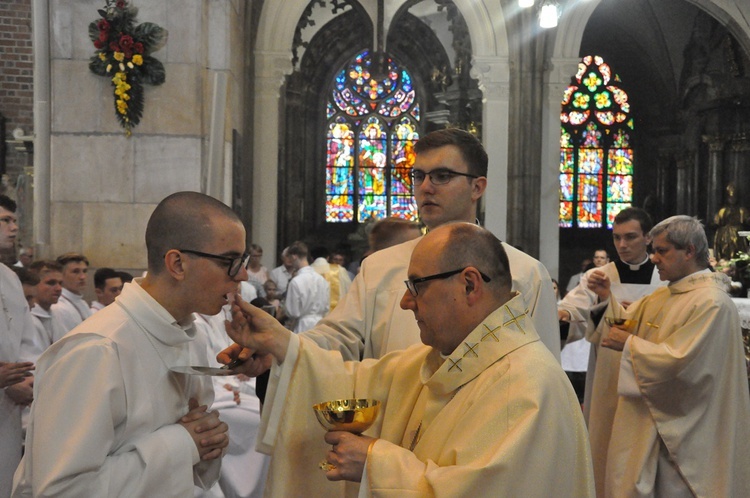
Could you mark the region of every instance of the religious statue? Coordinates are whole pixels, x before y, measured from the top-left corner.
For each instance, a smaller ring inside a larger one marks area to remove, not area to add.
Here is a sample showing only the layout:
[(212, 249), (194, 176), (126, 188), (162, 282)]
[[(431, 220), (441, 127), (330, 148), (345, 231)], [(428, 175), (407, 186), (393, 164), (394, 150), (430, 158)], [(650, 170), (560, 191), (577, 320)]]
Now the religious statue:
[(727, 204), (719, 210), (714, 219), (715, 224), (718, 225), (714, 240), (714, 251), (716, 259), (731, 259), (736, 257), (740, 253), (747, 252), (748, 246), (747, 239), (738, 235), (739, 231), (746, 230), (750, 221), (750, 211), (742, 206), (738, 206), (738, 197), (735, 185), (731, 182), (726, 186), (727, 200)]

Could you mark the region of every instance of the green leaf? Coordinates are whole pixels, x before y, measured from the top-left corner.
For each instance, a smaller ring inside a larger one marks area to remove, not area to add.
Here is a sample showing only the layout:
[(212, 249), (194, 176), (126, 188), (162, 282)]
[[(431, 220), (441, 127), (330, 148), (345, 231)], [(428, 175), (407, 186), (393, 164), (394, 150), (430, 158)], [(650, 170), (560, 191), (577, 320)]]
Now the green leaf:
[(145, 56), (142, 66), (140, 67), (141, 79), (143, 83), (154, 85), (160, 85), (164, 83), (166, 78), (165, 69), (162, 63), (158, 60), (150, 56)]
[(103, 61), (99, 58), (98, 53), (91, 57), (89, 64), (89, 69), (95, 74), (101, 76), (105, 76), (103, 77), (109, 76), (106, 70), (107, 62)]
[(97, 41), (99, 39), (99, 35), (100, 31), (97, 26), (97, 22), (95, 21), (89, 24), (88, 28), (88, 32), (90, 40), (93, 42)]
[(132, 34), (134, 39), (143, 43), (147, 54), (157, 51), (163, 47), (167, 39), (167, 30), (153, 23), (145, 22), (135, 27)]

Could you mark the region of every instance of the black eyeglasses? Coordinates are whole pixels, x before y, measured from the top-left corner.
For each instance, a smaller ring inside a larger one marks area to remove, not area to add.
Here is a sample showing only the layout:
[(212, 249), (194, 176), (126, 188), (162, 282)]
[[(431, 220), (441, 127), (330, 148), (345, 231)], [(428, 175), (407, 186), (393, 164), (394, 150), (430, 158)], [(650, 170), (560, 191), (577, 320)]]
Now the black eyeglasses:
[(414, 169), (409, 173), (411, 177), (414, 185), (421, 185), (428, 175), (433, 185), (441, 185), (449, 183), (454, 176), (462, 176), (472, 178), (479, 178), (479, 176), (471, 174), (459, 172), (445, 168), (439, 168), (428, 172), (420, 170)]
[(178, 251), (205, 258), (215, 259), (228, 263), (228, 276), (232, 278), (236, 277), (242, 267), (248, 268), (247, 267), (249, 263), (249, 253), (246, 252), (238, 257), (218, 255), (192, 250), (183, 249), (177, 249)]
[[(445, 279), (462, 272), (470, 266), (468, 266), (460, 269), (418, 278), (414, 279), (408, 279), (404, 281), (407, 288), (413, 297), (417, 297), (418, 293), (417, 284), (436, 279)], [(481, 272), (479, 272), (484, 282), (490, 282), (491, 278)]]

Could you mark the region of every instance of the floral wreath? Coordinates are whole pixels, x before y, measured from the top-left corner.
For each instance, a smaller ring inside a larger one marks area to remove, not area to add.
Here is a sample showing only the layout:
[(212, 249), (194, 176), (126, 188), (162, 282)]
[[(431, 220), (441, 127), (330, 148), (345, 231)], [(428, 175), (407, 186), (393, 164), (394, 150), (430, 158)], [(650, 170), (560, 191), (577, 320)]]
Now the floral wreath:
[(167, 31), (158, 25), (148, 22), (136, 25), (137, 8), (133, 6), (126, 0), (107, 0), (104, 9), (97, 10), (101, 18), (89, 24), (89, 35), (97, 52), (90, 59), (89, 68), (94, 74), (110, 78), (114, 89), (114, 100), (116, 115), (120, 124), (126, 131), (126, 135), (130, 137), (132, 128), (139, 124), (144, 108), (144, 84), (161, 85), (165, 80), (165, 70), (162, 63), (150, 55), (164, 46), (167, 39)]

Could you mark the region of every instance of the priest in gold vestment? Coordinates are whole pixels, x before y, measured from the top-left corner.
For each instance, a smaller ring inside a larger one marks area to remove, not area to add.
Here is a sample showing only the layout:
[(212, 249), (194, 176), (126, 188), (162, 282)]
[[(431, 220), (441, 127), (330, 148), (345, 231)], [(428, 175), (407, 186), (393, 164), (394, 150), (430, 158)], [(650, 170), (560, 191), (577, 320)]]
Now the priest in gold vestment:
[[(597, 392), (593, 396), (615, 396), (617, 405), (608, 445), (592, 446), (593, 459), (605, 459), (604, 474), (596, 474), (598, 495), (609, 497), (680, 497), (684, 496), (715, 497), (750, 496), (750, 400), (738, 313), (725, 290), (725, 275), (709, 271), (707, 237), (699, 220), (686, 216), (675, 216), (656, 225), (650, 233), (653, 239), (653, 260), (662, 279), (670, 283), (631, 305), (626, 311), (612, 298), (604, 315), (636, 320), (631, 333), (619, 327), (608, 327), (601, 321), (593, 335), (600, 345), (622, 352), (616, 392)], [(604, 277), (591, 288), (603, 299), (607, 298), (609, 281)]]
[[(323, 350), (305, 337), (293, 336), (262, 312), (243, 303), (234, 309), (235, 323), (229, 335), (240, 344), (262, 353), (271, 353), (275, 360), (263, 413), (259, 448), (279, 459), (284, 470), (268, 477), (266, 496), (485, 496), (502, 497), (534, 496), (593, 497), (593, 476), (588, 441), (578, 401), (560, 365), (538, 338), (521, 295), (511, 292), (511, 277), (502, 244), (489, 232), (471, 223), (451, 223), (433, 230), (420, 241), (412, 255), (401, 306), (414, 312), (423, 344), (387, 354), (380, 359), (346, 363), (338, 352)], [(339, 431), (324, 432), (315, 419), (312, 404), (336, 398), (370, 398), (382, 401), (381, 414), (373, 427), (362, 435)], [(317, 465), (323, 457), (335, 467), (323, 473)], [(239, 352), (238, 347), (219, 356), (224, 363)], [(294, 396), (286, 395), (289, 385), (295, 385)]]

